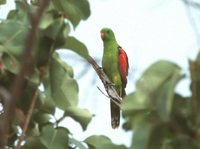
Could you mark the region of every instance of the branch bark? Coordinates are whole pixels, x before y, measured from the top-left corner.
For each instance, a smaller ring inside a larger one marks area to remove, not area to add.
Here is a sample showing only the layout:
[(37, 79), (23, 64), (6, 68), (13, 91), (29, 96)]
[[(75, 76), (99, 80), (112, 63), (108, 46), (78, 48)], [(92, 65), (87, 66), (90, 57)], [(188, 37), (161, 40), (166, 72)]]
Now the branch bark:
[(113, 84), (109, 79), (103, 70), (95, 61), (90, 55), (89, 57), (88, 55), (87, 60), (93, 67), (97, 74), (101, 80), (108, 95), (110, 99), (111, 100), (119, 107), (121, 108), (122, 99), (118, 94)]

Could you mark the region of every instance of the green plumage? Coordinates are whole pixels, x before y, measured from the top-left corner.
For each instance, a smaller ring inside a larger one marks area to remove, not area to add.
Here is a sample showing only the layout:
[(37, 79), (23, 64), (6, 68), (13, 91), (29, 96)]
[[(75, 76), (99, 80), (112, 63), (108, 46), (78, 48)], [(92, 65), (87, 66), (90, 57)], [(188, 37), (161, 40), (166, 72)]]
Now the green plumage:
[[(114, 83), (117, 91), (120, 96), (122, 97), (122, 82), (119, 70), (119, 66), (118, 62), (119, 52), (118, 48), (119, 46), (115, 38), (113, 31), (107, 28), (103, 28), (101, 31), (102, 36), (103, 36), (102, 38), (104, 46), (103, 56), (102, 65), (104, 71), (107, 75), (112, 83)], [(119, 126), (120, 118), (120, 110), (118, 106), (116, 106), (111, 100), (111, 124), (113, 128), (115, 128)]]

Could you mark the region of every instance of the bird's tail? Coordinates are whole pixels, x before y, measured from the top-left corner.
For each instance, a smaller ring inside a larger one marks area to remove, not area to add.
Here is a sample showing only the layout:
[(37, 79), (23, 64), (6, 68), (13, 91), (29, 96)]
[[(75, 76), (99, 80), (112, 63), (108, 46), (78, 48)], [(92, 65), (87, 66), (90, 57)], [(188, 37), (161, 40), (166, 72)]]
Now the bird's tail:
[(120, 123), (120, 109), (116, 104), (111, 101), (110, 101), (111, 115), (111, 125), (113, 129), (118, 128)]
[(122, 88), (122, 98), (126, 96), (126, 93), (125, 88)]
[[(113, 129), (118, 128), (120, 123), (120, 109), (111, 99), (110, 103), (111, 115), (111, 125)], [(122, 98), (126, 96), (125, 88), (123, 86), (122, 90), (122, 94), (121, 92), (122, 95), (120, 95)]]

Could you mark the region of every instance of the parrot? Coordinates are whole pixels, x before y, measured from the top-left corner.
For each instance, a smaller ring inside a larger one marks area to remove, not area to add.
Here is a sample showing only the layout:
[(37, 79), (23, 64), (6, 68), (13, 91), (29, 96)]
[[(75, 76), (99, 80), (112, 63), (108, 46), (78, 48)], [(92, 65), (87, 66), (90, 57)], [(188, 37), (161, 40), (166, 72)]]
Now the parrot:
[[(103, 49), (102, 68), (103, 70), (115, 87), (116, 90), (119, 96), (123, 98), (126, 94), (125, 89), (127, 84), (127, 80), (129, 65), (128, 58), (126, 53), (121, 46), (120, 47), (116, 39), (113, 31), (109, 28), (104, 28), (100, 30), (100, 32), (101, 38), (103, 42)], [(111, 100), (110, 99), (111, 119), (111, 125), (113, 129), (118, 128), (120, 123), (120, 108)]]

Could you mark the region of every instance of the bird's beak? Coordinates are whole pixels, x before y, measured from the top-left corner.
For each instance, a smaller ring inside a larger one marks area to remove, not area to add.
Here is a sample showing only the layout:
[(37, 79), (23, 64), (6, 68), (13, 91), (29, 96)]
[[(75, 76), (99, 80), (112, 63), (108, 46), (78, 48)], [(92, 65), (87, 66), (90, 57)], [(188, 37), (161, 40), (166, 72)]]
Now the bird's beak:
[(104, 33), (102, 32), (100, 32), (101, 36), (102, 41), (104, 38)]

